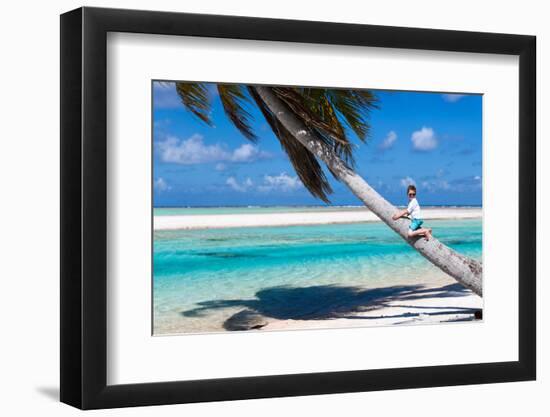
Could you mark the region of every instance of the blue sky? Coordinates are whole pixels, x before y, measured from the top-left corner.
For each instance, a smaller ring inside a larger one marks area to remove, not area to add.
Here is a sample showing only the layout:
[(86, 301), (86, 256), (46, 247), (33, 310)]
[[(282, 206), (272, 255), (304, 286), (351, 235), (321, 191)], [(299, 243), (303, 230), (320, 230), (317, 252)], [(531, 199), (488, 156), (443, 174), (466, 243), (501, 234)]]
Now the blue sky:
[[(212, 87), (212, 113), (213, 127), (207, 125), (183, 108), (171, 83), (162, 84), (154, 82), (153, 87), (153, 194), (155, 207), (178, 206), (289, 205), (323, 205), (323, 201), (313, 198), (300, 182), (278, 141), (257, 109), (250, 105), (249, 109), (254, 118), (253, 127), (259, 138), (256, 144), (249, 142), (228, 120)], [(370, 116), (371, 134), (366, 144), (361, 143), (354, 135), (350, 134), (357, 146), (355, 151), (356, 171), (393, 204), (406, 204), (405, 187), (412, 182), (417, 185), (419, 202), (424, 205), (482, 205), (482, 95), (468, 95), (389, 91), (377, 91), (379, 106)], [(361, 204), (352, 193), (328, 174), (335, 193), (329, 196), (332, 205), (356, 205)]]

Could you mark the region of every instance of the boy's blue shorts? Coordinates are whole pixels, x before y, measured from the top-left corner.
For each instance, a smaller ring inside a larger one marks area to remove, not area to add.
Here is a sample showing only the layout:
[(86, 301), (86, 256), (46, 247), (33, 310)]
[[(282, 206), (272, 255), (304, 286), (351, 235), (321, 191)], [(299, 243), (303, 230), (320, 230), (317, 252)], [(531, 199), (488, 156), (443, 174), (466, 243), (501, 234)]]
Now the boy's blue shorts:
[(410, 227), (409, 225), (410, 230), (414, 231), (420, 228), (423, 223), (423, 220), (421, 219), (412, 219), (411, 222)]

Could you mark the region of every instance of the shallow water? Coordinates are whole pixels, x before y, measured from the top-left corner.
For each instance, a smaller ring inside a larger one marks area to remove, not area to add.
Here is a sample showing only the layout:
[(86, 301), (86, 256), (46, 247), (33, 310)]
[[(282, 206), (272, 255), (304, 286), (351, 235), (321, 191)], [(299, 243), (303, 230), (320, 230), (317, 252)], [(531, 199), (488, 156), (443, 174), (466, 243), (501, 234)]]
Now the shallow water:
[[(330, 299), (330, 303), (340, 303), (339, 297), (349, 297), (346, 292), (335, 292), (330, 286), (373, 288), (395, 285), (422, 285), (430, 277), (444, 275), (421, 256), (383, 223), (372, 223), (302, 226), (160, 231), (154, 232), (154, 334), (221, 331), (225, 320), (233, 314), (246, 308), (262, 309), (277, 318), (301, 318), (327, 308), (322, 298)], [(434, 229), (434, 235), (444, 243), (466, 255), (481, 259), (482, 243), (482, 223), (480, 219), (427, 221), (426, 225)]]

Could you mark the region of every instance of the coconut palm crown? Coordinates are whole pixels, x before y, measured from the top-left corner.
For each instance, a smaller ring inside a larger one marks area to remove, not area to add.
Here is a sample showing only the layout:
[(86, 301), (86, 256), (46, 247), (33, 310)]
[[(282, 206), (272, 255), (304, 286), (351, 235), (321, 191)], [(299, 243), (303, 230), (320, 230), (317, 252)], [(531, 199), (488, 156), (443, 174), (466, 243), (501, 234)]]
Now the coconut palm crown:
[[(364, 90), (271, 86), (272, 91), (284, 104), (314, 134), (349, 166), (354, 167), (354, 152), (355, 147), (350, 138), (351, 131), (362, 143), (368, 139), (370, 131), (368, 120), (371, 111), (377, 107), (377, 98), (370, 90)], [(333, 191), (317, 158), (286, 129), (281, 122), (260, 97), (254, 87), (240, 84), (217, 84), (216, 88), (225, 113), (234, 126), (249, 140), (255, 143), (259, 139), (252, 127), (253, 117), (246, 107), (256, 104), (287, 155), (296, 173), (308, 191), (314, 196), (328, 203), (328, 196)], [(184, 107), (206, 124), (212, 125), (210, 95), (206, 83), (197, 83), (175, 82), (176, 91)]]

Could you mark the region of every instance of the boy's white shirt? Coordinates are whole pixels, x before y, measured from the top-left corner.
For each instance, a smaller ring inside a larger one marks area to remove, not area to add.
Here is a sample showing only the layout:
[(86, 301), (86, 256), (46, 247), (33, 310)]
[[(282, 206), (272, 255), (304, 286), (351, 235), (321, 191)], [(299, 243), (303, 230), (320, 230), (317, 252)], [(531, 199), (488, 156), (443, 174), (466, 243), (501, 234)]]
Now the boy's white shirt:
[(416, 198), (413, 198), (409, 203), (407, 207), (407, 211), (412, 219), (421, 219), (421, 210)]

